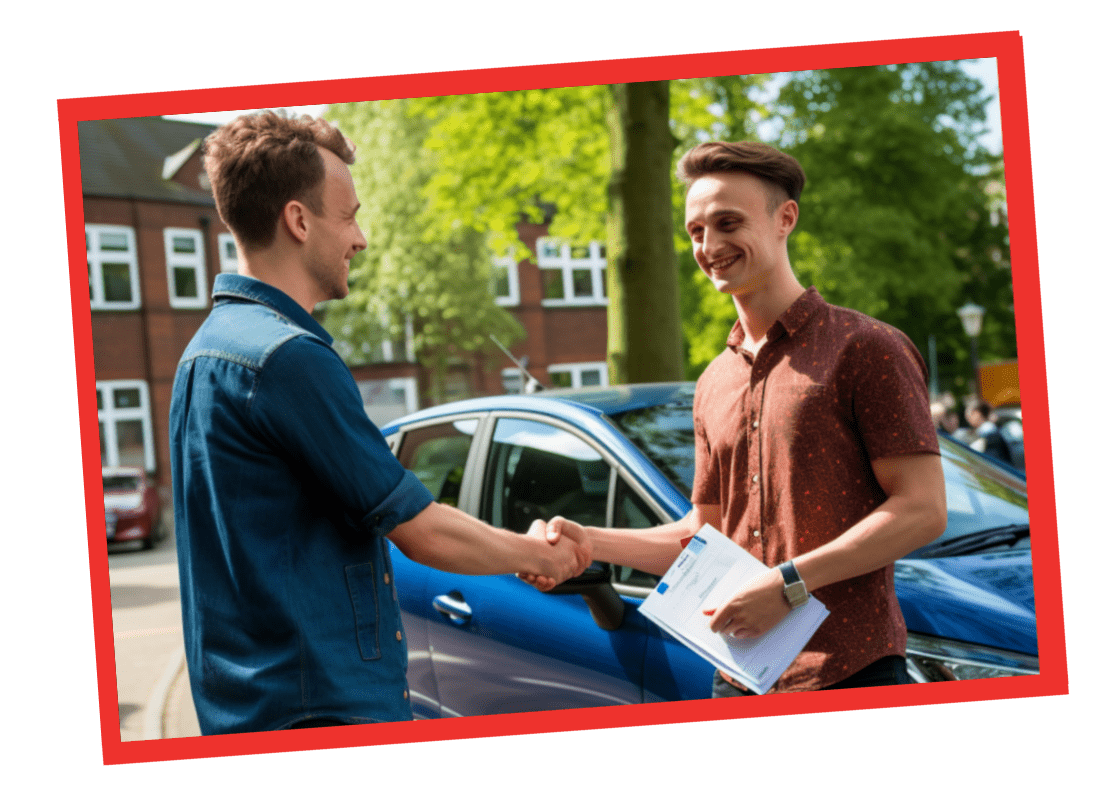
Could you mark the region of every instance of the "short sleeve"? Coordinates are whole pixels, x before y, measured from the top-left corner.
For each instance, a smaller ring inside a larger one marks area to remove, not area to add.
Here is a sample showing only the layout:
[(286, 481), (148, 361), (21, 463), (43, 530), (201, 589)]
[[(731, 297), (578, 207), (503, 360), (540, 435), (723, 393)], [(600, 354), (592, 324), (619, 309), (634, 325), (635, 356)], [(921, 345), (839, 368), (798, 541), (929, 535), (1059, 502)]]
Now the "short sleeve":
[(704, 405), (703, 378), (697, 385), (693, 407), (695, 447), (695, 465), (694, 480), (691, 500), (694, 505), (714, 505), (721, 504), (719, 475), (713, 464), (710, 444), (704, 420), (703, 403)]
[(925, 453), (937, 454), (940, 450), (930, 410), (925, 366), (915, 346), (901, 331), (881, 322), (874, 322), (855, 344), (848, 346), (845, 355), (849, 360), (844, 371), (851, 376), (852, 407), (855, 422), (869, 459), (908, 454)]
[(434, 500), (425, 486), (394, 457), (383, 436), (366, 413), (352, 375), (336, 353), (324, 343), (309, 336), (299, 336), (279, 347), (262, 368), (249, 408), (249, 417), (265, 438), (280, 450), (296, 472), (323, 491), (327, 497), (353, 526), (375, 534), (386, 534), (424, 509)]

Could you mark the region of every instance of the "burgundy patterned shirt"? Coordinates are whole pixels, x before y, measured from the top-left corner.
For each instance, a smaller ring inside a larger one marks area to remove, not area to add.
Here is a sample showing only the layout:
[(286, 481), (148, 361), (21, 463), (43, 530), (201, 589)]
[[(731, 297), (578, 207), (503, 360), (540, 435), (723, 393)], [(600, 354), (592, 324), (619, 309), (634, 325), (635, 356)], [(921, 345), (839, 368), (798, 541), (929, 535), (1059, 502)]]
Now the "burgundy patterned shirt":
[[(692, 502), (720, 506), (724, 533), (770, 567), (837, 538), (886, 499), (870, 467), (874, 459), (895, 455), (940, 452), (929, 408), (925, 366), (912, 342), (899, 330), (860, 313), (826, 303), (811, 287), (773, 324), (756, 358), (741, 348), (745, 333), (738, 321), (732, 329), (726, 350), (714, 359), (698, 381), (695, 398), (696, 470)], [(906, 629), (894, 590), (892, 566), (814, 590), (831, 614), (772, 690), (780, 692), (816, 690), (839, 681), (886, 655), (905, 655)]]

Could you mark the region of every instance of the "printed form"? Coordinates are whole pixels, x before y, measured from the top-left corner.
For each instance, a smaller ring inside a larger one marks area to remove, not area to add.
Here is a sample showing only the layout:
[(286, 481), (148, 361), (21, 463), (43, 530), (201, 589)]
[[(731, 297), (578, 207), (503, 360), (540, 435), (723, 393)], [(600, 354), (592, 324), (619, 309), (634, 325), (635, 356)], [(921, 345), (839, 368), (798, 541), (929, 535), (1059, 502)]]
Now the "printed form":
[(710, 619), (701, 610), (718, 608), (751, 579), (768, 570), (766, 566), (710, 525), (706, 525), (690, 541), (654, 590), (639, 607), (640, 612), (664, 630), (721, 670), (760, 694), (767, 692), (792, 662), (828, 615), (828, 611), (820, 601), (810, 595), (808, 603), (792, 611), (764, 636), (757, 638), (733, 638), (710, 631)]

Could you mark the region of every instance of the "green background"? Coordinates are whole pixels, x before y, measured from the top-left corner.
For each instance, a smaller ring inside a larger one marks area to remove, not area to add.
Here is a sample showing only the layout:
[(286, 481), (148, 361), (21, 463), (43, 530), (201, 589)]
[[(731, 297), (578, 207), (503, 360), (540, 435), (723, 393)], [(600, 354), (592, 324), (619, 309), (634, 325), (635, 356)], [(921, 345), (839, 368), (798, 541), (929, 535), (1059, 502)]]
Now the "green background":
[[(619, 2), (515, 3), (400, 3), (387, 10), (348, 1), (326, 4), (271, 3), (250, 12), (207, 1), (155, 11), (149, 2), (106, 3), (76, 11), (37, 5), (6, 11), (4, 152), (9, 180), (4, 210), (7, 271), (4, 340), (4, 529), (8, 545), (3, 561), (6, 782), (20, 794), (187, 795), (255, 790), (280, 795), (345, 788), (500, 795), (620, 790), (630, 794), (868, 791), (968, 795), (990, 790), (1048, 794), (1082, 781), (1104, 752), (1100, 729), (1115, 694), (1111, 642), (1110, 576), (1115, 522), (1103, 502), (1104, 472), (1114, 473), (1111, 397), (1115, 333), (1104, 328), (1116, 282), (1117, 255), (1104, 249), (1104, 231), (1111, 228), (1116, 169), (1106, 97), (1096, 87), (1114, 73), (1110, 28), (1081, 0), (1032, 11), (1019, 2), (945, 2), (906, 9), (892, 1), (711, 4), (644, 2), (638, 12)], [(590, 59), (1020, 29), (1025, 41), (1058, 510), (1061, 533), (1072, 696), (807, 716), (336, 751), (102, 767), (96, 702), (91, 618), (55, 100), (60, 97)]]

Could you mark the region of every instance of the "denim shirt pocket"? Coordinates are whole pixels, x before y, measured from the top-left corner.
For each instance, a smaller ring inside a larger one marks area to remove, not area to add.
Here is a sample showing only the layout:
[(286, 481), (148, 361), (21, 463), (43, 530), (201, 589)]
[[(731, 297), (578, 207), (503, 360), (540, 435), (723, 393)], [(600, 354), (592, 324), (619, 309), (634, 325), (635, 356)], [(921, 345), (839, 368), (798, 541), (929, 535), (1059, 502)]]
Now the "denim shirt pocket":
[(357, 641), (362, 660), (375, 660), (381, 657), (379, 641), (379, 624), (380, 618), (375, 564), (371, 561), (344, 567), (355, 619)]

